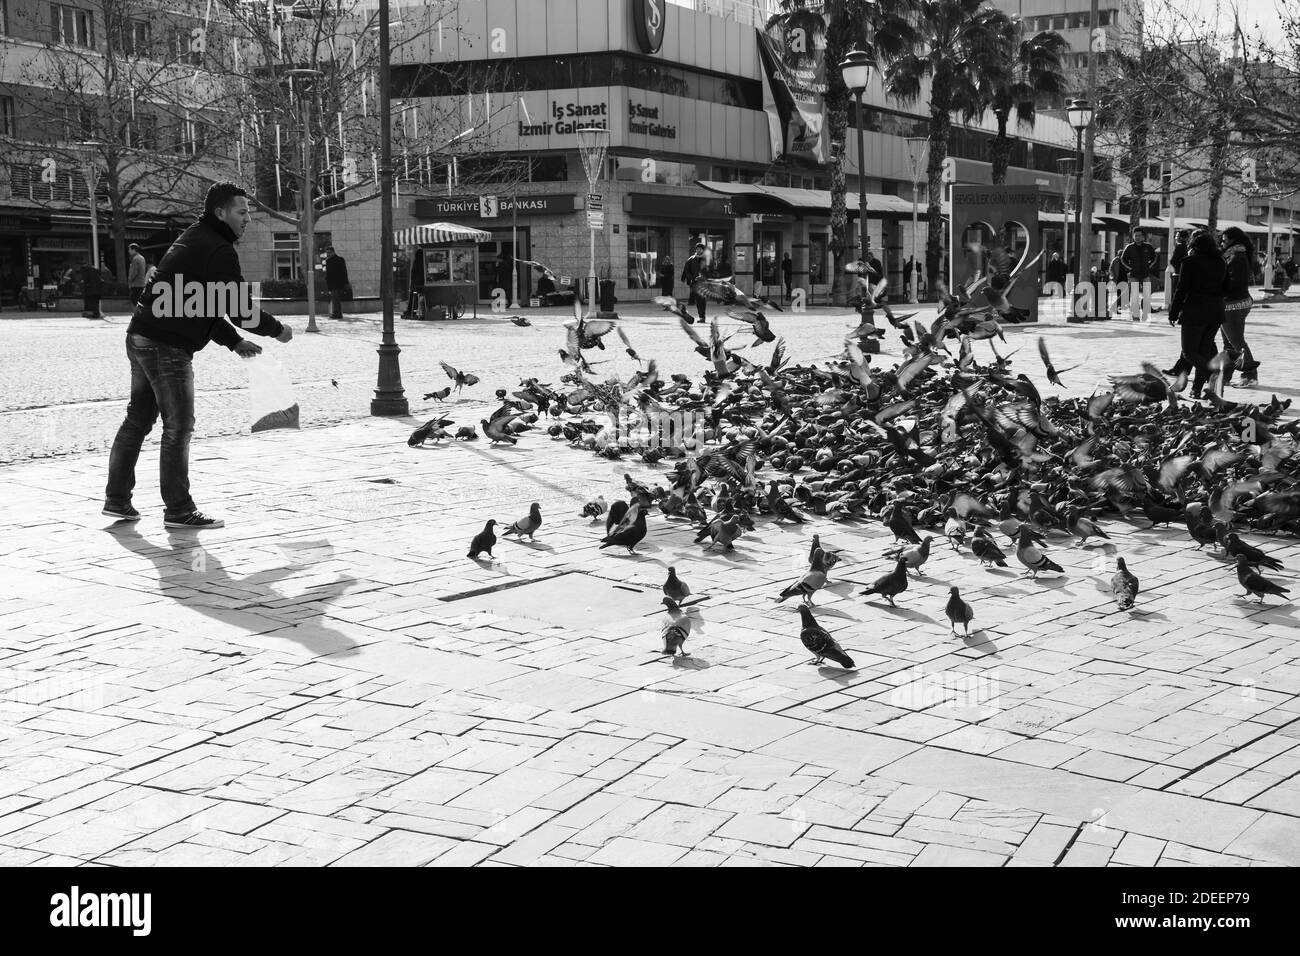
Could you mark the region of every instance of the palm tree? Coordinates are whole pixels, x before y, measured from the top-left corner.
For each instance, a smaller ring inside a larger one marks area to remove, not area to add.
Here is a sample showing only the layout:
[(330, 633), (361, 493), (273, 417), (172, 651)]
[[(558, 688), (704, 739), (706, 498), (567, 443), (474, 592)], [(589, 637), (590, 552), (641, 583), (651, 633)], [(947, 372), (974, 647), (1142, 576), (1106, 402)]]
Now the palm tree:
[(1007, 32), (1003, 39), (1006, 46), (1004, 68), (996, 78), (991, 109), (997, 122), (997, 132), (992, 149), (992, 184), (1004, 184), (1012, 150), (1008, 129), (1013, 110), (1019, 125), (1032, 129), (1035, 122), (1037, 104), (1046, 97), (1057, 98), (1066, 93), (1069, 87), (1063, 68), (1063, 56), (1069, 48), (1064, 38), (1054, 31), (1041, 32), (1027, 39), (1022, 39), (1022, 24), (1017, 16), (1008, 21)]
[(1009, 16), (979, 0), (918, 0), (918, 41), (913, 50), (894, 60), (886, 71), (886, 92), (906, 104), (920, 100), (926, 80), (930, 82), (926, 271), (929, 287), (934, 289), (939, 270), (942, 231), (941, 210), (943, 161), (949, 152), (951, 118), (956, 113), (966, 124), (982, 115), (994, 100), (994, 80), (1005, 72), (1006, 59), (1003, 38), (1007, 35)]
[[(917, 37), (915, 25), (917, 0), (826, 0), (824, 9), (827, 20), (826, 44), (827, 90), (825, 97), (826, 119), (830, 144), (831, 174), (830, 248), (836, 281), (842, 274), (847, 244), (848, 223), (844, 161), (849, 123), (849, 107), (852, 97), (845, 85), (839, 66), (853, 49), (860, 49), (887, 64), (914, 48)], [(841, 306), (845, 304), (845, 288), (837, 281), (832, 289), (832, 303)], [(865, 225), (860, 210), (860, 230)]]

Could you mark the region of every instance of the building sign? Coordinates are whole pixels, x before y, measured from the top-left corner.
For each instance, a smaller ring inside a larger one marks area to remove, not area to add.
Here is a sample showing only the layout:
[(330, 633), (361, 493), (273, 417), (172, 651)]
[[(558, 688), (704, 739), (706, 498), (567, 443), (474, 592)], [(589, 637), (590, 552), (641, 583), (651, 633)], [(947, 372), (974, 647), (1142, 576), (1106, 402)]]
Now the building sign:
[(677, 127), (660, 124), (660, 107), (650, 107), (628, 100), (628, 133), (634, 135), (644, 135), (652, 137), (675, 140), (677, 136)]
[(660, 51), (665, 34), (667, 14), (667, 0), (633, 0), (633, 19), (638, 45), (644, 54), (655, 54)]
[(759, 34), (759, 42), (764, 103), (769, 123), (769, 132), (774, 160), (783, 155), (794, 156), (820, 163), (829, 162), (828, 135), (825, 122), (824, 95), (827, 89), (826, 69), (826, 24), (820, 10), (802, 8), (774, 17)]
[[(517, 214), (521, 216), (532, 215), (560, 215), (574, 212), (577, 207), (575, 194), (559, 194), (558, 195), (502, 196), (495, 197), (497, 216), (510, 216), (516, 212), (516, 200), (518, 204)], [(434, 220), (439, 221), (471, 218), (475, 219), (484, 218), (479, 195), (460, 197), (426, 198), (413, 200), (413, 214), (416, 219), (425, 221)]]
[(658, 218), (707, 219), (730, 219), (734, 217), (732, 202), (728, 199), (702, 199), (692, 196), (682, 196), (641, 193), (628, 193), (624, 199), (624, 210), (632, 215)]
[[(957, 251), (950, 257), (951, 275), (950, 288), (957, 288), (978, 275), (989, 273), (989, 282), (978, 295), (976, 305), (992, 304), (990, 293), (995, 294), (1005, 288), (1011, 272), (1041, 254), (1038, 220), (1040, 194), (1036, 186), (993, 186), (953, 184), (952, 188), (949, 248)], [(1012, 289), (1008, 297), (1018, 321), (1037, 321), (1038, 291), (1035, 283), (1026, 278)], [(1006, 275), (998, 274), (996, 263), (1009, 261), (1011, 265)]]
[(572, 135), (580, 128), (608, 128), (608, 107), (607, 103), (585, 104), (552, 100), (550, 104), (549, 121), (538, 123), (529, 123), (521, 120), (518, 124), (519, 137), (535, 136)]

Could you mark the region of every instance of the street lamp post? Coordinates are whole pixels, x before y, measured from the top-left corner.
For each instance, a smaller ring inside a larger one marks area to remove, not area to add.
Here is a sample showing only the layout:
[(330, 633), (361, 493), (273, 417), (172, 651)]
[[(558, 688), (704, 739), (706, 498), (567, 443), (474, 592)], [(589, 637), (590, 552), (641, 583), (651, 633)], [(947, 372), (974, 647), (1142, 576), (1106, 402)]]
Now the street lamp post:
[(849, 53), (840, 66), (845, 88), (856, 97), (857, 127), (857, 171), (859, 187), (858, 245), (860, 258), (866, 262), (866, 190), (864, 140), (863, 96), (875, 65), (873, 58), (858, 48)]
[[(1067, 269), (1073, 274), (1071, 255), (1069, 216), (1071, 207), (1069, 192), (1070, 186), (1070, 179), (1074, 174), (1077, 161), (1074, 156), (1057, 160), (1061, 176), (1063, 217), (1062, 222), (1063, 242), (1062, 259)], [(1080, 278), (1075, 273), (1073, 277), (1076, 285)], [(1066, 289), (1067, 296), (1072, 294), (1071, 289)]]
[(377, 387), (371, 403), (371, 414), (377, 416), (403, 416), (409, 414), (409, 405), (402, 385), (399, 360), (400, 350), (396, 342), (394, 329), (393, 278), (394, 237), (393, 232), (393, 179), (389, 82), (390, 33), (389, 0), (379, 0), (379, 52), (378, 115), (380, 122), (380, 188), (381, 192), (380, 259), (380, 294), (383, 312), (383, 332), (382, 343), (378, 350), (379, 360)]
[(1067, 117), (1070, 125), (1076, 132), (1076, 152), (1078, 156), (1078, 168), (1076, 172), (1076, 202), (1075, 221), (1076, 243), (1076, 265), (1075, 269), (1076, 281), (1079, 281), (1082, 275), (1085, 238), (1082, 232), (1082, 176), (1084, 164), (1083, 145), (1084, 132), (1090, 127), (1093, 117), (1093, 108), (1087, 100), (1076, 99), (1071, 101), (1067, 109)]
[(916, 246), (918, 227), (918, 214), (921, 159), (928, 144), (928, 137), (907, 137), (906, 141), (908, 150), (913, 189), (912, 208), (911, 252), (910, 257), (911, 263), (910, 274), (907, 278), (909, 286), (909, 303), (919, 303), (918, 263), (916, 259)]
[(312, 131), (311, 130), (311, 103), (314, 96), (314, 89), (308, 82), (324, 75), (319, 69), (299, 68), (285, 71), (290, 78), (303, 81), (299, 88), (299, 98), (303, 131), (304, 184), (303, 197), (303, 223), (305, 230), (304, 247), (301, 251), (305, 265), (308, 309), (308, 321), (305, 331), (309, 333), (319, 333), (315, 315), (316, 297), (315, 270), (316, 261), (314, 201), (315, 178)]
[(93, 150), (103, 145), (99, 142), (91, 140), (77, 143), (90, 152), (86, 161), (85, 170), (88, 192), (88, 203), (89, 215), (92, 237), (92, 254), (93, 266), (97, 271), (100, 266), (100, 259), (97, 208), (97, 191), (98, 169)]

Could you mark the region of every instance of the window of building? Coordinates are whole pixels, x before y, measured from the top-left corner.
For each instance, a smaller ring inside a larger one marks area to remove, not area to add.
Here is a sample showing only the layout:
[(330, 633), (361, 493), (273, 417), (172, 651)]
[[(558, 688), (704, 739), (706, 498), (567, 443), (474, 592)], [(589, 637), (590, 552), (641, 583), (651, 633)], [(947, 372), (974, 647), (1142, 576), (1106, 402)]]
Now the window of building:
[(530, 176), (531, 182), (563, 182), (568, 180), (568, 158), (563, 155), (545, 155), (534, 157), (531, 164)]
[(139, 114), (128, 123), (126, 141), (130, 147), (142, 150), (154, 150), (158, 149), (157, 130), (157, 117), (150, 115)]
[[(303, 278), (301, 267), (300, 240), (298, 232), (275, 232), (273, 236), (273, 256), (272, 271), (274, 278), (284, 280), (294, 280)], [(315, 237), (315, 248), (317, 252), (332, 244), (332, 232), (316, 232)]]
[(88, 107), (64, 106), (63, 111), (64, 140), (77, 142), (95, 139), (96, 118), (94, 109)]
[(1068, 17), (1061, 15), (1052, 18), (1052, 29), (1057, 30), (1067, 29), (1068, 23)]
[(8, 33), (8, 21), (7, 0), (0, 0), (0, 35), (4, 35)]
[(17, 135), (15, 129), (15, 108), (13, 96), (0, 96), (0, 135), (12, 137)]
[(827, 282), (826, 273), (828, 258), (828, 236), (823, 233), (810, 234), (809, 241), (809, 281), (813, 284), (823, 284)]
[(52, 38), (55, 43), (63, 43), (68, 45), (93, 48), (94, 44), (92, 15), (89, 11), (59, 4), (51, 4), (51, 18)]
[(658, 287), (660, 283), (659, 272), (660, 265), (671, 253), (670, 229), (659, 227), (629, 226), (627, 230), (628, 252), (628, 289), (645, 289)]
[(206, 149), (208, 135), (206, 122), (200, 118), (187, 115), (177, 128), (178, 138), (176, 152), (183, 155), (196, 156), (202, 153)]
[(177, 63), (199, 66), (202, 61), (202, 54), (191, 50), (192, 36), (192, 27), (171, 27), (171, 34), (172, 40), (171, 47)]
[(1106, 10), (1098, 10), (1098, 26), (1108, 26), (1111, 22), (1112, 11)]
[(121, 54), (141, 56), (148, 54), (151, 43), (151, 26), (147, 20), (128, 19), (120, 23), (111, 41), (115, 51)]

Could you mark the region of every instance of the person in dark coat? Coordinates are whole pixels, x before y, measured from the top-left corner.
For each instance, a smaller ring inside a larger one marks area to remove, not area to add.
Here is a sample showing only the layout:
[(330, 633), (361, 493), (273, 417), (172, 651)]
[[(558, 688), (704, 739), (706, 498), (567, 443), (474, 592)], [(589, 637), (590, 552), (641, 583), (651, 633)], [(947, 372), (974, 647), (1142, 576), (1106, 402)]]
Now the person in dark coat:
[(102, 276), (96, 263), (90, 261), (82, 270), (83, 294), (83, 317), (97, 319), (102, 318), (99, 308), (102, 291)]
[(1046, 279), (1048, 283), (1055, 283), (1064, 288), (1068, 273), (1067, 267), (1060, 253), (1053, 253), (1046, 269)]
[(673, 293), (675, 266), (670, 255), (665, 255), (660, 262), (658, 269), (658, 273), (660, 294), (664, 296), (671, 297)]
[(694, 288), (694, 283), (706, 275), (707, 265), (705, 253), (705, 247), (703, 243), (697, 243), (692, 254), (684, 264), (681, 279), (688, 288), (690, 297), (689, 303), (695, 305), (699, 319), (703, 321), (706, 317), (706, 298), (702, 295), (698, 295)]
[(786, 297), (787, 301), (792, 298), (793, 286), (793, 264), (790, 253), (786, 252), (783, 257), (781, 264), (781, 270)]
[[(1225, 385), (1235, 383), (1237, 387), (1250, 388), (1257, 386), (1257, 370), (1260, 363), (1255, 360), (1245, 337), (1245, 322), (1253, 304), (1250, 290), (1256, 258), (1253, 243), (1239, 227), (1229, 227), (1222, 232), (1222, 250), (1227, 270), (1224, 286), (1224, 317), (1222, 329), (1229, 362), (1225, 372)], [(1239, 370), (1243, 375), (1238, 383), (1231, 382), (1234, 372)]]
[[(145, 287), (127, 330), (125, 346), (131, 369), (131, 390), (125, 418), (116, 435), (110, 454), (103, 514), (119, 521), (138, 521), (140, 514), (132, 505), (136, 465), (144, 439), (161, 413), (163, 428), (160, 450), (160, 488), (165, 508), (165, 527), (192, 530), (223, 527), (223, 522), (200, 513), (189, 492), (189, 445), (194, 426), (194, 390), (193, 355), (214, 339), (242, 358), (258, 355), (262, 347), (244, 339), (226, 315), (247, 331), (289, 342), (293, 330), (256, 306), (250, 284), (244, 281), (235, 245), (250, 221), (247, 192), (235, 184), (223, 181), (208, 188), (203, 215), (174, 242), (159, 264), (155, 281)], [(196, 316), (190, 304), (196, 299), (202, 307)], [(197, 285), (202, 294), (190, 295)]]
[[(1173, 300), (1182, 266), (1189, 254), (1188, 242), (1190, 235), (1189, 230), (1179, 230), (1175, 237), (1175, 244), (1170, 256), (1169, 264), (1172, 272), (1169, 287), (1166, 291), (1166, 303), (1171, 306)], [(1171, 369), (1162, 370), (1166, 375), (1175, 376), (1179, 374), (1185, 369), (1191, 371), (1191, 366), (1181, 354)]]
[(1182, 264), (1181, 274), (1169, 312), (1170, 325), (1180, 325), (1183, 357), (1194, 372), (1192, 397), (1199, 398), (1209, 373), (1208, 363), (1215, 355), (1215, 337), (1224, 320), (1224, 279), (1227, 273), (1227, 267), (1212, 236), (1208, 232), (1200, 231), (1191, 239), (1189, 254)]
[(325, 274), (326, 284), (331, 300), (331, 319), (343, 319), (342, 303), (345, 299), (350, 298), (350, 283), (345, 259), (336, 253), (333, 245), (326, 247)]

